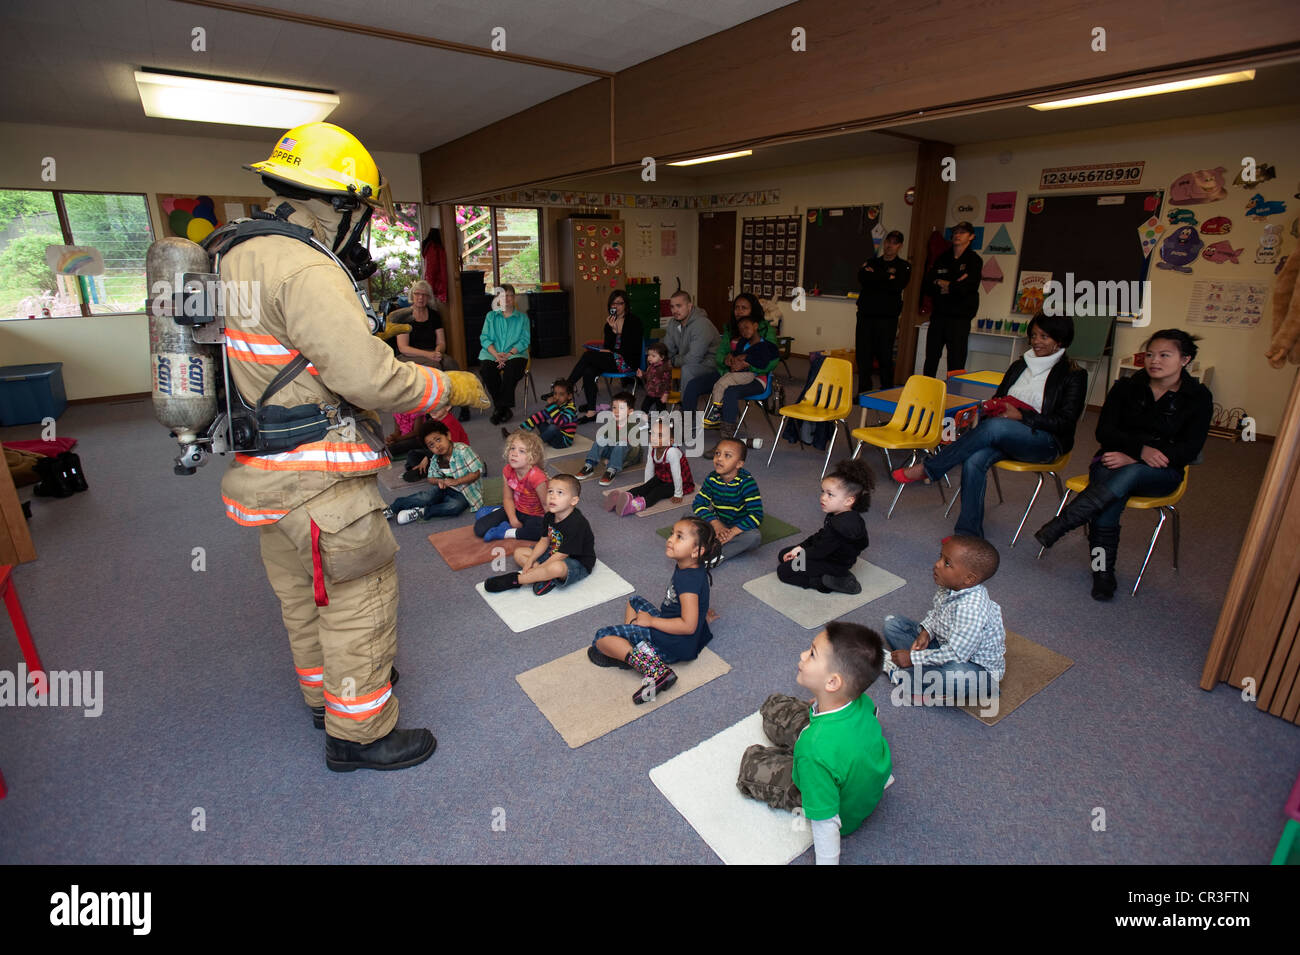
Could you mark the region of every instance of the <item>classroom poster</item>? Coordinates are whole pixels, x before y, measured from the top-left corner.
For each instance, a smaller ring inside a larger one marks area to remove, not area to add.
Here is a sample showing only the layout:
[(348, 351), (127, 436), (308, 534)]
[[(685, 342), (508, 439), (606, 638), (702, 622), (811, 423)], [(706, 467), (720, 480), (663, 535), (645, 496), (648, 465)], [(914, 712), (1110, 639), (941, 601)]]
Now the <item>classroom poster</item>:
[(653, 225), (649, 223), (637, 222), (638, 254), (647, 258), (653, 257), (654, 253), (653, 230)]
[(742, 224), (741, 289), (764, 298), (789, 297), (796, 286), (800, 254), (802, 218), (797, 216), (789, 216), (744, 218)]
[(987, 195), (985, 219), (985, 223), (1006, 222), (1013, 221), (1015, 210), (1017, 191), (1007, 191), (1005, 192), (991, 192)]
[(676, 228), (661, 227), (660, 231), (661, 247), (661, 256), (666, 257), (676, 256), (677, 252), (677, 241)]
[(1041, 310), (1045, 296), (1046, 285), (1051, 281), (1052, 273), (1039, 271), (1025, 271), (1020, 274), (1013, 311), (1020, 314), (1034, 314)]
[(1188, 308), (1187, 319), (1190, 323), (1232, 328), (1252, 329), (1258, 327), (1266, 305), (1270, 285), (1261, 282), (1201, 280), (1195, 282)]

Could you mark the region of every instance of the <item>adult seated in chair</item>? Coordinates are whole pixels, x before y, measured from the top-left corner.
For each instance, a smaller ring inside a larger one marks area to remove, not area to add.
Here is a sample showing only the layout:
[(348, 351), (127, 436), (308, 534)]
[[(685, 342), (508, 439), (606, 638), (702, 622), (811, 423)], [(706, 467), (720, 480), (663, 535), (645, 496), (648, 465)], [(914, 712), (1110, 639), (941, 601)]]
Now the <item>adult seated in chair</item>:
[(442, 320), (436, 308), (432, 306), (433, 289), (428, 282), (421, 280), (412, 284), (410, 291), (412, 305), (392, 311), (387, 318), (388, 324), (410, 324), (411, 332), (396, 335), (396, 348), (398, 360), (409, 361), (446, 370), (459, 370), (459, 365), (452, 357), (446, 354), (445, 334)]
[(526, 369), (531, 338), (528, 315), (515, 309), (515, 290), (512, 284), (501, 285), (503, 292), (494, 302), (494, 309), (486, 317), (480, 337), (481, 347), (479, 372), (496, 409), (490, 419), (493, 425), (509, 420), (513, 415), (516, 388)]
[(1036, 463), (1052, 461), (1072, 449), (1076, 426), (1086, 404), (1087, 372), (1069, 359), (1066, 349), (1074, 338), (1074, 322), (1069, 316), (1047, 316), (1040, 312), (1029, 321), (1028, 337), (1031, 350), (1011, 364), (993, 398), (1013, 398), (1030, 407), (1026, 411), (1013, 402), (1002, 402), (996, 416), (984, 417), (977, 427), (923, 462), (894, 471), (895, 479), (905, 483), (925, 479), (938, 480), (953, 467), (962, 464), (961, 511), (954, 530), (955, 534), (984, 537), (982, 524), (987, 471), (998, 461), (1005, 459)]
[(621, 289), (616, 289), (610, 293), (607, 304), (608, 312), (604, 327), (604, 340), (600, 349), (585, 348), (567, 379), (571, 387), (581, 380), (584, 388), (584, 402), (580, 408), (579, 422), (593, 420), (596, 416), (595, 407), (597, 395), (598, 377), (604, 374), (635, 374), (642, 362), (643, 334), (640, 320), (630, 312), (627, 294)]
[(759, 329), (761, 318), (753, 313), (737, 318), (738, 333), (726, 358), (727, 373), (722, 375), (713, 387), (702, 425), (707, 429), (720, 428), (722, 438), (732, 438), (735, 434), (740, 403), (749, 398), (763, 394), (767, 389), (766, 381), (757, 377), (770, 374), (781, 359), (776, 345), (761, 336)]
[[(1100, 447), (1090, 466), (1088, 487), (1073, 499), (1060, 514), (1034, 534), (1043, 547), (1050, 547), (1070, 530), (1089, 523), (1089, 546), (1093, 569), (1093, 598), (1108, 601), (1117, 587), (1114, 570), (1119, 538), (1119, 524), (1127, 499), (1133, 495), (1159, 497), (1173, 492), (1182, 482), (1185, 468), (1198, 457), (1206, 441), (1214, 407), (1210, 389), (1192, 379), (1185, 368), (1197, 353), (1196, 338), (1177, 328), (1154, 333), (1145, 345), (1145, 366), (1130, 377), (1118, 380), (1110, 389), (1100, 414), (1096, 434)], [(1098, 570), (1096, 555), (1105, 561)]]
[[(722, 376), (731, 370), (728, 361), (731, 355), (732, 344), (739, 336), (738, 319), (751, 316), (758, 318), (758, 335), (775, 347), (777, 343), (775, 331), (765, 319), (762, 305), (754, 295), (743, 291), (733, 301), (729, 333), (721, 337), (714, 352), (713, 367), (706, 372), (695, 376), (688, 385), (684, 379), (681, 391), (681, 407), (684, 414), (696, 411), (699, 399), (710, 392)], [(753, 395), (759, 393), (762, 388), (752, 390)]]
[(663, 343), (668, 352), (672, 366), (680, 369), (680, 381), (679, 392), (686, 388), (696, 376), (712, 374), (714, 367), (713, 355), (718, 345), (720, 334), (704, 310), (693, 304), (690, 294), (679, 290), (669, 298), (672, 315), (664, 334)]

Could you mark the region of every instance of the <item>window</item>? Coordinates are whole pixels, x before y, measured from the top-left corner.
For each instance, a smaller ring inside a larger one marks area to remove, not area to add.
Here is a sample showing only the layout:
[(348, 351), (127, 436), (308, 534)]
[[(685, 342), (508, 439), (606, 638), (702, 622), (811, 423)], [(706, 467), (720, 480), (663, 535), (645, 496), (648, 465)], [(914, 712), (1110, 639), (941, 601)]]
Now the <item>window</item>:
[[(82, 316), (123, 312), (138, 313), (145, 310), (146, 288), (145, 255), (154, 238), (145, 195), (52, 191), (0, 190), (0, 319), (25, 319), (29, 317)], [(46, 247), (52, 245), (78, 245), (98, 248), (104, 261), (104, 274), (81, 278), (54, 274), (46, 260)]]
[(542, 216), (541, 209), (474, 206), (457, 206), (456, 211), (463, 271), (483, 271), (488, 289), (504, 283), (512, 284), (521, 292), (537, 288), (541, 283), (541, 248)]
[(371, 218), (370, 226), (369, 247), (373, 261), (379, 266), (370, 280), (370, 298), (376, 307), (387, 301), (407, 294), (410, 285), (423, 277), (423, 260), (420, 253), (421, 240), (418, 203), (394, 203), (397, 218), (391, 222), (382, 211), (376, 211)]

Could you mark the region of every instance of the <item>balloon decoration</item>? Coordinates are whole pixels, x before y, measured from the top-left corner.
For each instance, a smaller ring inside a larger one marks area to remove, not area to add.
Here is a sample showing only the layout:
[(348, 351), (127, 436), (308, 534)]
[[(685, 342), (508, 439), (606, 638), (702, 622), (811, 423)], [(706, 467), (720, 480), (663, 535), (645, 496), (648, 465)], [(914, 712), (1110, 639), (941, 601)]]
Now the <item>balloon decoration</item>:
[(167, 219), (168, 228), (176, 236), (185, 238), (199, 243), (221, 224), (216, 216), (214, 200), (206, 195), (192, 198), (161, 198), (162, 210)]

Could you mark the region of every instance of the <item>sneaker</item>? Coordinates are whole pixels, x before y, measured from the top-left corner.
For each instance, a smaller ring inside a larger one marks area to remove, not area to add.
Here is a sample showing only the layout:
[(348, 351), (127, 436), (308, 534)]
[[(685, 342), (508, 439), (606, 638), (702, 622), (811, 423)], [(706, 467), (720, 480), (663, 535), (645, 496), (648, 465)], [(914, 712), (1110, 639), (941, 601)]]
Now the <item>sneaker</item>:
[(560, 582), (559, 580), (555, 578), (537, 582), (532, 585), (533, 593), (538, 596), (545, 595), (558, 587)]
[(608, 492), (604, 495), (603, 502), (603, 506), (605, 510), (617, 513), (621, 510), (626, 500), (631, 498), (630, 492), (620, 490)]
[(385, 506), (383, 510), (383, 514), (386, 520), (391, 520), (396, 516), (391, 506)]
[(405, 525), (419, 520), (422, 514), (421, 508), (412, 508), (403, 510), (397, 514), (397, 523), (400, 525)]
[(590, 662), (599, 667), (606, 668), (617, 668), (629, 670), (635, 669), (627, 663), (605, 655), (593, 645), (588, 647), (587, 655)]
[(618, 472), (612, 469), (607, 469), (599, 482), (600, 486), (608, 486), (613, 483), (617, 476)]
[(504, 521), (491, 528), (483, 535), (483, 541), (488, 542), (505, 539), (507, 531), (512, 527), (508, 521)]
[(517, 572), (507, 573), (489, 578), (485, 581), (484, 586), (485, 590), (489, 593), (499, 593), (516, 588), (520, 586)]
[(575, 475), (580, 482), (591, 477), (595, 471), (595, 465), (585, 462), (580, 471)]
[(485, 506), (475, 511), (475, 519), (481, 519), (494, 511), (498, 510), (498, 505), (492, 505), (490, 506)]
[(657, 680), (647, 676), (643, 679), (641, 687), (633, 694), (633, 703), (640, 704), (656, 700), (657, 695), (671, 687), (677, 680), (675, 672), (670, 668), (665, 667), (664, 671)]
[(722, 417), (722, 408), (720, 404), (715, 403), (711, 403), (706, 410), (703, 416), (702, 423), (702, 427), (706, 429), (714, 429), (718, 428)]
[(630, 495), (632, 494), (627, 493), (627, 499), (623, 504), (619, 511), (619, 516), (626, 517), (645, 509), (646, 505), (644, 498)]
[(829, 591), (853, 595), (861, 593), (861, 584), (853, 575), (841, 576), (833, 576), (828, 574), (821, 577), (822, 582)]

